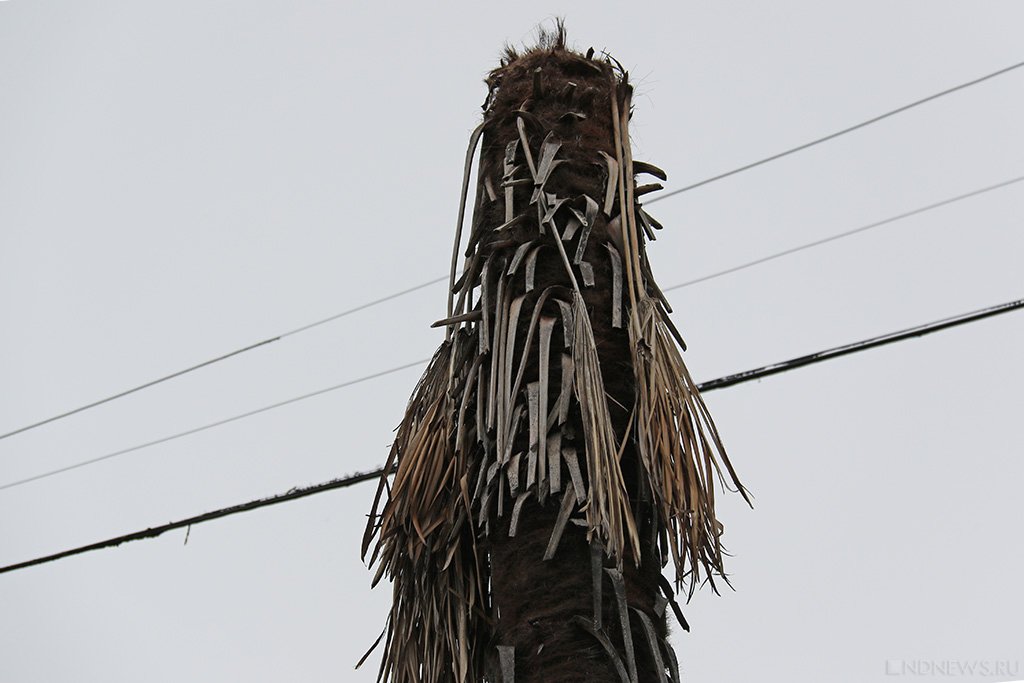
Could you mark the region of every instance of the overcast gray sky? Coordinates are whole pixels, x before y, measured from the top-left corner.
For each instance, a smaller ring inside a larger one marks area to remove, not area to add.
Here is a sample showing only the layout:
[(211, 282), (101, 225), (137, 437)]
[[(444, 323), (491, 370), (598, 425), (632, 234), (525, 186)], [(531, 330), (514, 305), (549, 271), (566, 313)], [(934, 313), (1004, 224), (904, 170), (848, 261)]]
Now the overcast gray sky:
[[(667, 169), (671, 190), (1023, 60), (1024, 3), (1007, 1), (717, 2), (525, 2), (509, 3), (150, 2), (8, 0), (0, 12), (0, 433), (445, 273), (465, 147), (503, 42), (529, 40), (537, 23), (564, 14), (574, 46), (606, 48), (629, 69), (638, 89), (633, 127), (635, 156)], [(685, 610), (694, 631), (673, 637), (687, 681), (777, 681), (992, 680), (1024, 678), (1021, 421), (1024, 313), (1013, 314), (710, 394), (707, 399), (741, 476), (756, 497), (754, 511), (732, 498), (721, 503), (735, 593), (699, 593)], [(377, 657), (358, 673), (351, 667), (382, 627), (390, 594), (372, 590), (357, 549), (373, 485), (362, 485), (192, 528), (187, 546), (184, 531), (0, 577), (0, 682), (9, 683), (180, 681), (373, 681)], [(1022, 296), (1024, 183), (670, 294), (698, 381)], [(656, 276), (664, 287), (1024, 173), (1024, 72), (1023, 68), (807, 151), (651, 206), (666, 227), (650, 250)], [(410, 370), (0, 493), (0, 565), (379, 465), (419, 372)], [(0, 441), (0, 485), (429, 355), (441, 337), (427, 325), (444, 314), (443, 286), (434, 286), (74, 417)], [(912, 675), (915, 661), (989, 665), (971, 676)], [(1002, 662), (1016, 675), (987, 675)]]

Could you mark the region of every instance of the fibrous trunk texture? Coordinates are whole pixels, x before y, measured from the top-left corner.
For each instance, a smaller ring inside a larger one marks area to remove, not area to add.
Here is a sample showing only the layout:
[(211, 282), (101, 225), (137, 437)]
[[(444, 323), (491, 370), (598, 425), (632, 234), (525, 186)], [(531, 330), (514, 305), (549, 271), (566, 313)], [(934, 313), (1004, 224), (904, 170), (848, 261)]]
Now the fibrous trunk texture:
[(524, 55), (511, 52), (491, 75), (483, 122), (474, 134), (467, 159), (466, 180), (477, 142), (480, 150), (473, 218), (466, 232), (459, 217), (444, 341), (418, 384), (396, 437), (367, 527), (363, 548), (379, 566), (374, 583), (386, 576), (394, 582), (394, 602), (385, 632), (380, 678), (396, 682), (679, 681), (674, 653), (666, 641), (666, 606), (682, 618), (661, 568), (673, 561), (677, 591), (723, 575), (720, 525), (714, 511), (715, 478), (724, 482), (721, 467), (742, 493), (711, 419), (680, 357), (682, 340), (668, 318), (670, 308), (651, 277), (644, 245), (661, 226), (642, 209), (638, 198), (660, 185), (636, 183), (644, 174), (665, 178), (658, 168), (632, 160), (628, 134), (632, 88), (615, 61), (568, 51), (561, 30)]

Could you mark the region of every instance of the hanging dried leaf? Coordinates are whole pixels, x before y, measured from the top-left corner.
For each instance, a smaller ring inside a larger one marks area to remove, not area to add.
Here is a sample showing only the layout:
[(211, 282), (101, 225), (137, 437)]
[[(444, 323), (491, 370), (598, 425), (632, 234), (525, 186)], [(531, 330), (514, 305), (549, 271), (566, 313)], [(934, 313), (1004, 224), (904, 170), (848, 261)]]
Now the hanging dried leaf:
[[(460, 205), (465, 208), (473, 151), (482, 139), (472, 232), (463, 246), (461, 211), (454, 245), (447, 313), (435, 325), (446, 327), (446, 339), (417, 385), (397, 431), (363, 539), (363, 555), (378, 567), (374, 581), (392, 579), (395, 602), (380, 640), (384, 653), (378, 678), (396, 683), (477, 683), (483, 680), (534, 680), (534, 661), (559, 662), (566, 654), (523, 649), (497, 600), (511, 590), (501, 562), (529, 552), (537, 572), (588, 552), (590, 575), (566, 566), (565, 576), (579, 582), (585, 605), (543, 628), (572, 629), (606, 657), (607, 670), (624, 682), (680, 680), (675, 655), (661, 637), (667, 604), (682, 617), (667, 581), (661, 595), (659, 561), (673, 560), (676, 587), (691, 592), (703, 581), (724, 576), (721, 524), (715, 513), (716, 483), (745, 495), (708, 411), (681, 357), (683, 341), (668, 315), (671, 309), (651, 273), (645, 245), (662, 226), (639, 207), (638, 198), (661, 185), (636, 185), (636, 174), (665, 175), (658, 167), (632, 160), (628, 129), (631, 93), (624, 70), (609, 57), (597, 60), (567, 51), (562, 37), (523, 55), (511, 52), (491, 77), (483, 124), (471, 136)], [(456, 278), (458, 255), (465, 254), (461, 277)], [(562, 346), (552, 358), (557, 329)], [(558, 583), (539, 588), (558, 592)]]

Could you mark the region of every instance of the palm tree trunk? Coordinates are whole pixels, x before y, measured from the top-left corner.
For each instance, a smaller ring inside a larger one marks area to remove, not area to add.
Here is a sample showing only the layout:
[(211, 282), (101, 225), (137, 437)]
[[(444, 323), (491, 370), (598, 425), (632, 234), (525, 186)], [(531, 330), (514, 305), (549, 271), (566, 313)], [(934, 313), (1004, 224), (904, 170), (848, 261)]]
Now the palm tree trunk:
[[(580, 681), (615, 682), (678, 681), (674, 654), (666, 641), (666, 605), (676, 607), (660, 569), (672, 558), (678, 588), (721, 573), (720, 525), (714, 515), (714, 471), (720, 458), (740, 491), (711, 419), (679, 355), (680, 339), (668, 319), (668, 307), (651, 276), (644, 245), (659, 225), (640, 208), (636, 173), (663, 175), (656, 167), (632, 161), (628, 135), (631, 88), (618, 63), (568, 51), (562, 27), (524, 55), (508, 50), (501, 67), (491, 73), (483, 123), (473, 138), (481, 142), (474, 216), (465, 241), (457, 232), (444, 344), (419, 383), (394, 444), (387, 469), (396, 471), (389, 492), (383, 479), (364, 540), (364, 556), (376, 537), (372, 559), (381, 561), (377, 578), (393, 578), (395, 601), (387, 630), (381, 676), (397, 683)], [(461, 258), (463, 276), (454, 277)]]

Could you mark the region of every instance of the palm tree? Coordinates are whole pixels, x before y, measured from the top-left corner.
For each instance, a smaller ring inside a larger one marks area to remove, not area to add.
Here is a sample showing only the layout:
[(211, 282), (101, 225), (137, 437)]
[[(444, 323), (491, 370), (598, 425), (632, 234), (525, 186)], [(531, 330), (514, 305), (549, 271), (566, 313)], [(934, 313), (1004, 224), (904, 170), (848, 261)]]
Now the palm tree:
[[(628, 132), (632, 88), (617, 61), (568, 51), (562, 25), (522, 55), (511, 48), (489, 78), (483, 121), (471, 138), (452, 262), (444, 341), (416, 387), (394, 442), (364, 537), (363, 555), (378, 566), (374, 584), (385, 576), (393, 581), (394, 601), (385, 632), (380, 678), (396, 682), (679, 681), (675, 655), (666, 641), (666, 607), (671, 605), (686, 628), (661, 568), (673, 561), (676, 592), (722, 576), (721, 526), (714, 515), (715, 481), (724, 466), (733, 485), (746, 497), (724, 451), (711, 418), (681, 358), (682, 339), (669, 320), (670, 307), (652, 278), (644, 246), (661, 226), (642, 209), (638, 198), (661, 185), (636, 183), (637, 175), (665, 176), (656, 166), (632, 160)], [(465, 240), (462, 222), (474, 150), (480, 148), (473, 218)]]

